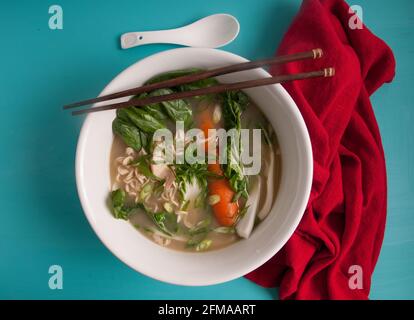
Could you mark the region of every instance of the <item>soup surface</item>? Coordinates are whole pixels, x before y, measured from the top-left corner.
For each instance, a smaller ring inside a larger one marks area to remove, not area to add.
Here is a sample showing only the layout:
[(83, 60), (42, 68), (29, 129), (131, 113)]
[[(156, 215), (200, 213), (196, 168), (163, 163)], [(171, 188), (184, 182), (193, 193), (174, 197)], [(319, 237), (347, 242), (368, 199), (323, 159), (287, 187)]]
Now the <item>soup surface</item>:
[[(114, 139), (110, 157), (111, 189), (111, 206), (115, 217), (128, 220), (140, 232), (150, 240), (172, 249), (197, 252), (222, 248), (250, 235), (254, 229), (268, 214), (275, 200), (279, 183), (281, 163), (277, 138), (263, 113), (241, 92), (237, 92), (177, 101), (164, 104), (147, 106), (118, 112), (113, 124)], [(162, 75), (150, 81), (155, 82), (195, 71), (190, 70)], [(170, 148), (168, 136), (157, 137), (157, 128), (171, 132), (172, 143)], [(219, 134), (211, 129), (223, 129), (226, 134), (233, 129), (233, 135), (226, 135), (221, 141)], [(259, 167), (257, 174), (247, 174), (245, 170), (253, 164)], [(213, 78), (212, 82), (206, 81), (193, 84), (195, 88), (216, 84)], [(243, 151), (250, 157), (251, 163), (243, 163)], [(190, 129), (199, 128), (198, 134), (188, 135)], [(225, 154), (227, 162), (221, 163), (220, 157)], [(186, 90), (190, 88), (172, 88), (171, 91)], [(253, 133), (253, 129), (259, 132), (256, 137)], [(167, 91), (154, 94), (166, 94), (171, 93)], [(221, 148), (223, 140), (228, 144)], [(167, 161), (167, 154), (173, 157)]]

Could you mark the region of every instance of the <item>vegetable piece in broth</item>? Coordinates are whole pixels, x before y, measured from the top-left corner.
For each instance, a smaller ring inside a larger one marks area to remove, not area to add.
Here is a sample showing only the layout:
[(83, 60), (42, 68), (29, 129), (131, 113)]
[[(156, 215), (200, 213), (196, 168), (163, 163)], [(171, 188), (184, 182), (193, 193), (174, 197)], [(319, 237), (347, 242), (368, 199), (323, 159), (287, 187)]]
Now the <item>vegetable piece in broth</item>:
[(125, 144), (133, 149), (138, 152), (141, 150), (142, 146), (146, 144), (146, 138), (144, 142), (142, 140), (142, 134), (138, 128), (131, 124), (120, 119), (121, 118), (117, 118), (112, 122), (112, 127), (114, 134), (118, 135), (124, 142)]
[(121, 189), (118, 189), (111, 192), (111, 200), (112, 210), (113, 214), (116, 219), (121, 219), (128, 220), (129, 216), (130, 213), (132, 209), (125, 206), (125, 191)]

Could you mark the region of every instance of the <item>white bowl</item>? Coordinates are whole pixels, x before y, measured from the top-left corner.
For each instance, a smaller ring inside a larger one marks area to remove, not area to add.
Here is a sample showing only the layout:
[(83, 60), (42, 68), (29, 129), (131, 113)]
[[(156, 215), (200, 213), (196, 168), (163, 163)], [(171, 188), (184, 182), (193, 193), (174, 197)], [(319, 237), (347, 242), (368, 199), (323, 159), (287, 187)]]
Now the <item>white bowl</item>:
[[(115, 116), (115, 111), (98, 112), (88, 115), (83, 125), (78, 142), (76, 157), (76, 178), (78, 191), (83, 209), (90, 224), (98, 236), (111, 252), (129, 266), (143, 274), (161, 281), (182, 285), (209, 285), (221, 283), (240, 277), (262, 265), (281, 249), (294, 232), (304, 212), (309, 196), (313, 172), (311, 144), (305, 123), (295, 103), (281, 85), (272, 85), (245, 90), (267, 116), (275, 131), (280, 144), (282, 159), (282, 171), (279, 191), (273, 207), (269, 215), (254, 231), (248, 240), (243, 240), (219, 250), (201, 253), (180, 252), (157, 245), (139, 233), (128, 221), (115, 220), (107, 206), (107, 200), (110, 184), (109, 158), (113, 137), (111, 123)], [(159, 53), (139, 61), (122, 72), (106, 86), (101, 95), (107, 94), (140, 85), (152, 76), (168, 71), (193, 67), (210, 68), (247, 61), (242, 57), (220, 50), (197, 48), (180, 48)], [(233, 82), (270, 76), (262, 68), (219, 77), (221, 82)]]

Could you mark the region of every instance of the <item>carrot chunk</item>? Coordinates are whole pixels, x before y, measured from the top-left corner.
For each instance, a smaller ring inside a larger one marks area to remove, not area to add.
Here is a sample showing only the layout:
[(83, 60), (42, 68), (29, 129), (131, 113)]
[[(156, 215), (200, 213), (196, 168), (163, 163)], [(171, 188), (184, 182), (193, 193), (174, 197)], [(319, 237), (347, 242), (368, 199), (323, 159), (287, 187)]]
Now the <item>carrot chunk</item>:
[[(223, 226), (232, 226), (235, 222), (237, 218), (239, 210), (238, 202), (231, 202), (235, 194), (230, 185), (229, 181), (225, 178), (220, 179), (216, 178), (209, 178), (208, 185), (209, 195), (218, 195), (221, 199), (212, 206), (213, 212), (219, 224)], [(206, 138), (208, 137), (208, 130), (216, 128), (211, 117), (211, 112), (203, 111), (200, 116), (199, 128), (203, 131)], [(208, 165), (208, 170), (214, 174), (222, 176), (224, 175), (218, 162)], [(206, 141), (205, 150), (208, 151), (208, 146)]]

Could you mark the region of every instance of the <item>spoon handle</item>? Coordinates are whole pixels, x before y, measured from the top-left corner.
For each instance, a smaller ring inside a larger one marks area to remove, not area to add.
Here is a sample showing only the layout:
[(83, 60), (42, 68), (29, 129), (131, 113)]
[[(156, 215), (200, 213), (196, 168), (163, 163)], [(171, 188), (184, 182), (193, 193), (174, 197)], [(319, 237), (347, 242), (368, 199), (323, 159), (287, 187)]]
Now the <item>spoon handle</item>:
[(132, 32), (126, 33), (121, 36), (121, 45), (122, 49), (126, 49), (142, 45), (160, 43), (164, 43), (184, 45), (188, 45), (188, 38), (187, 34), (183, 28), (172, 29), (155, 31), (136, 32)]

